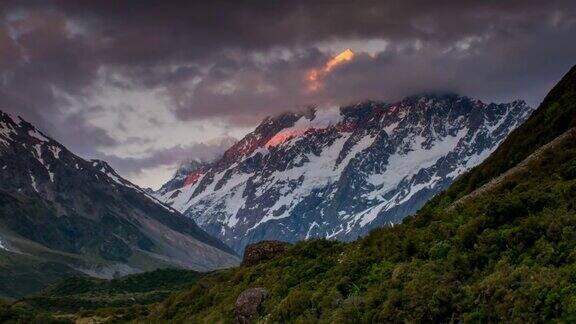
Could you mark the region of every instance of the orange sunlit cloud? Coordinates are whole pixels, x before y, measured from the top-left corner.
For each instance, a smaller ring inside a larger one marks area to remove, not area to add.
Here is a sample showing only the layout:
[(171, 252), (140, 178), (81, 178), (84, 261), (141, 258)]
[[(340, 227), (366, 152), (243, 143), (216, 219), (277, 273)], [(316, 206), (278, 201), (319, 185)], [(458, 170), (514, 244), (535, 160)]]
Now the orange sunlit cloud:
[(314, 92), (318, 90), (321, 86), (320, 79), (329, 73), (330, 73), (333, 68), (348, 61), (352, 60), (355, 54), (351, 49), (346, 49), (346, 50), (337, 55), (326, 63), (324, 67), (320, 68), (315, 68), (311, 69), (308, 73), (308, 91)]

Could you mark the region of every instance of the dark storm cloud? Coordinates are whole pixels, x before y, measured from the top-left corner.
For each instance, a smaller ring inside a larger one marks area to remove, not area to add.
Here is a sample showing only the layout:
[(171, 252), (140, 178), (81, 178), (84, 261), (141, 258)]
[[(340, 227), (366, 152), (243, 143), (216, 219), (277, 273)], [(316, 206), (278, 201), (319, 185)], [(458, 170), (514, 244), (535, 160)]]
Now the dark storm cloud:
[(289, 59), (277, 58), (265, 63), (259, 63), (248, 57), (234, 58), (224, 58), (214, 65), (196, 86), (193, 91), (187, 91), (177, 86), (168, 87), (168, 97), (172, 99), (174, 110), (179, 117), (184, 119), (197, 118), (205, 118), (213, 116), (223, 116), (234, 123), (249, 124), (270, 114), (297, 108), (303, 105), (314, 103), (313, 99), (307, 91), (306, 84), (306, 74), (308, 69), (323, 62), (324, 56), (316, 50), (295, 51)]
[(537, 105), (544, 95), (567, 70), (576, 63), (576, 42), (565, 42), (576, 33), (576, 25), (558, 27), (544, 24), (530, 30), (530, 34), (515, 33), (512, 38), (498, 34), (488, 34), (487, 40), (472, 40), (462, 48), (462, 44), (451, 47), (439, 44), (429, 44), (405, 46), (393, 46), (373, 58), (366, 55), (359, 55), (351, 62), (334, 71), (325, 82), (324, 99), (338, 98), (340, 102), (349, 102), (361, 100), (365, 98), (381, 98), (393, 101), (418, 92), (448, 90), (492, 101), (511, 100), (515, 98), (526, 99), (531, 105)]
[(68, 103), (56, 90), (60, 89), (65, 94), (82, 98), (86, 89), (95, 78), (98, 65), (84, 41), (68, 37), (65, 16), (61, 13), (50, 11), (26, 11), (26, 17), (9, 25), (8, 20), (9, 13), (3, 10), (4, 16), (0, 25), (0, 77), (0, 109), (11, 111), (20, 114), (58, 138), (63, 138), (64, 142), (76, 148), (85, 146), (108, 145), (115, 143), (103, 130), (95, 129), (85, 122), (87, 117), (79, 114), (62, 115)]
[[(158, 89), (176, 117), (183, 120), (223, 118), (233, 125), (255, 124), (263, 116), (309, 104), (339, 104), (368, 99), (395, 100), (418, 92), (440, 90), (454, 91), (488, 100), (507, 100), (520, 97), (535, 105), (547, 90), (576, 60), (576, 6), (573, 0), (473, 1), (112, 1), (54, 1), (8, 1), (0, 4), (0, 109), (20, 113), (75, 150), (87, 156), (98, 156), (100, 148), (122, 146), (126, 141), (113, 138), (106, 129), (96, 127), (89, 121), (96, 114), (88, 98), (98, 94), (96, 85), (132, 90)], [(309, 91), (306, 77), (310, 69), (321, 67), (331, 56), (325, 49), (376, 39), (388, 44), (370, 55), (359, 48), (353, 60), (336, 68), (321, 78), (322, 87), (317, 91)], [(169, 152), (152, 152), (147, 167), (161, 164)], [(125, 127), (122, 121), (110, 122), (110, 127)]]
[(208, 53), (225, 48), (265, 49), (275, 45), (290, 46), (309, 44), (331, 38), (384, 38), (392, 40), (419, 39), (440, 42), (447, 42), (457, 40), (465, 36), (481, 34), (488, 30), (508, 31), (512, 28), (529, 30), (549, 12), (572, 10), (569, 6), (570, 1), (537, 1), (533, 0), (517, 1), (375, 1), (153, 1), (103, 1), (81, 2), (64, 0), (52, 2), (61, 10), (74, 17), (92, 22), (91, 26), (103, 35), (113, 38), (107, 52), (110, 58), (123, 63), (127, 61), (134, 63), (156, 63), (159, 58), (166, 59), (199, 58)]

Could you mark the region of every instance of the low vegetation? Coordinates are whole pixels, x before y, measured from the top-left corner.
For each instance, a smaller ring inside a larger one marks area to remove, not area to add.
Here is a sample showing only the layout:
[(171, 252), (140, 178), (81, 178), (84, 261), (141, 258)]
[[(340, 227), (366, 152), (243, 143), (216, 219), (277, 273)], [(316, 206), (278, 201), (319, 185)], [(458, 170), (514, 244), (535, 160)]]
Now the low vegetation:
[(403, 225), (374, 231), (366, 238), (347, 244), (322, 240), (299, 243), (281, 256), (258, 265), (221, 272), (203, 278), (191, 289), (174, 295), (152, 311), (149, 319), (154, 321), (231, 322), (234, 317), (235, 298), (245, 289), (251, 287), (263, 287), (271, 293), (261, 308), (262, 318), (270, 322), (292, 322), (359, 323), (410, 321), (423, 322), (494, 322), (498, 321), (533, 322), (561, 319), (569, 322), (576, 321), (576, 157), (576, 138), (572, 137), (530, 165), (529, 171), (517, 174), (496, 189), (450, 211), (446, 211), (451, 202), (448, 196), (439, 196), (414, 217), (407, 219)]
[(320, 240), (300, 243), (272, 261), (206, 276), (189, 290), (177, 293), (151, 311), (148, 320), (154, 321), (233, 322), (235, 298), (247, 287), (263, 287), (271, 293), (260, 309), (261, 320), (268, 322), (323, 322), (327, 323), (366, 322), (494, 322), (498, 321), (515, 322), (576, 321), (576, 138), (571, 136), (546, 151), (496, 187), (453, 208), (453, 202), (519, 163), (543, 145), (576, 126), (576, 67), (551, 92), (527, 123), (516, 130), (488, 160), (458, 180), (447, 192), (436, 197), (414, 216), (395, 227), (375, 230), (366, 238), (347, 244)]
[(0, 323), (21, 323), (44, 324), (48, 324), (71, 323), (70, 321), (62, 319), (57, 319), (51, 316), (52, 315), (38, 313), (36, 310), (28, 306), (22, 305), (17, 305), (11, 304), (5, 301), (0, 300)]
[(87, 277), (74, 277), (66, 279), (48, 287), (39, 293), (20, 300), (12, 306), (14, 310), (23, 309), (33, 309), (37, 312), (50, 313), (62, 320), (72, 320), (80, 318), (95, 318), (124, 321), (148, 315), (149, 311), (147, 305), (164, 300), (173, 292), (189, 288), (200, 278), (201, 274), (193, 271), (170, 269), (161, 269), (155, 271), (123, 277), (118, 279), (106, 280)]

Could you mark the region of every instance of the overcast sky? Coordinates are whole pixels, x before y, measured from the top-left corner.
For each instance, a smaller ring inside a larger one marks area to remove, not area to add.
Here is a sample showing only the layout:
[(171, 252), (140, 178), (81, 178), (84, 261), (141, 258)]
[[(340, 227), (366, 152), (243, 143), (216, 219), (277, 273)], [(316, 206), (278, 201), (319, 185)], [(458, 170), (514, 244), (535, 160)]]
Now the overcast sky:
[[(19, 114), (83, 157), (105, 159), (123, 175), (139, 185), (157, 187), (169, 178), (179, 161), (194, 158), (211, 159), (221, 154), (234, 138), (240, 138), (254, 127), (263, 117), (313, 104), (340, 105), (368, 99), (392, 101), (421, 92), (450, 91), (492, 102), (504, 102), (522, 98), (535, 107), (551, 87), (576, 61), (576, 1), (533, 0), (515, 1), (255, 1), (68, 1), (8, 1), (0, 2), (0, 109)], [(333, 57), (349, 48), (354, 52), (334, 61)]]

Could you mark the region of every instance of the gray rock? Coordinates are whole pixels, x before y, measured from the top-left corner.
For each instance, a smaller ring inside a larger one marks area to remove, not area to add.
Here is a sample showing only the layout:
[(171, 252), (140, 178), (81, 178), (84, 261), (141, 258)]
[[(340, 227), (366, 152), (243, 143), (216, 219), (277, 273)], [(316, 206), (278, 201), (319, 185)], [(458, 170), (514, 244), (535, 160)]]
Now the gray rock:
[(245, 324), (249, 323), (257, 317), (259, 308), (262, 303), (268, 296), (268, 291), (263, 288), (257, 287), (259, 288), (250, 288), (242, 292), (238, 297), (236, 301), (235, 310), (235, 316), (236, 314), (235, 322), (241, 324)]

